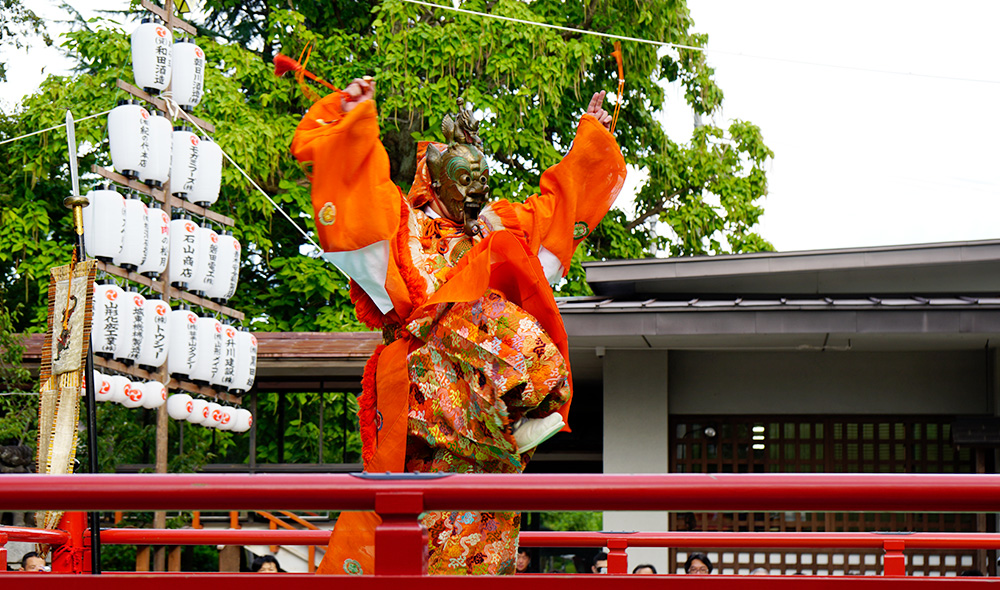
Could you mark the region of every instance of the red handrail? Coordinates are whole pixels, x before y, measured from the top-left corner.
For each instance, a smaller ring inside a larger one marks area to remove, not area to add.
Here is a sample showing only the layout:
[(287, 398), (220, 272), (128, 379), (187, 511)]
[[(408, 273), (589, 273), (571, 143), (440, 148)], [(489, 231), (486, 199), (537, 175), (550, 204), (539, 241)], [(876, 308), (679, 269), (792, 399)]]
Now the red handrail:
[(554, 475), (434, 474), (417, 477), (334, 474), (181, 475), (161, 474), (126, 475), (122, 474), (34, 475), (5, 475), (0, 491), (0, 504), (7, 510), (222, 510), (267, 509), (279, 504), (284, 509), (374, 510), (379, 498), (402, 494), (419, 495), (424, 510), (622, 510), (749, 511), (785, 510), (800, 511), (869, 511), (1000, 512), (1000, 475), (832, 474), (679, 474), (653, 475)]

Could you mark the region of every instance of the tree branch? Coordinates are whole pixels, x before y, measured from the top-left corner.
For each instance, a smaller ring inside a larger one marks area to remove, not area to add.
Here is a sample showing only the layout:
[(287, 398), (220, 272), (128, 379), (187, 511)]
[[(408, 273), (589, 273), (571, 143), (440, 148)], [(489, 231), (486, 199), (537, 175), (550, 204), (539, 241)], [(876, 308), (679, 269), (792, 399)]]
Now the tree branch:
[(625, 226), (625, 229), (630, 232), (640, 225), (648, 219), (665, 211), (668, 207), (677, 197), (686, 192), (690, 191), (693, 187), (688, 186), (678, 190), (668, 195), (666, 195), (660, 205), (642, 214)]

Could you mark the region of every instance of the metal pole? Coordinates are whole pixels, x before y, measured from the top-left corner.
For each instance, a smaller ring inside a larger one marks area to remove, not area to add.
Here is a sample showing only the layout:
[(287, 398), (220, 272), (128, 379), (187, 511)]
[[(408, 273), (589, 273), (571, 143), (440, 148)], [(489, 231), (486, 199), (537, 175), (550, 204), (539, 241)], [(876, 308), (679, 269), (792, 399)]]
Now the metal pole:
[[(72, 194), (64, 200), (64, 205), (72, 210), (77, 241), (78, 259), (82, 261), (86, 259), (82, 209), (89, 204), (89, 198), (80, 195), (79, 186), (77, 153), (75, 137), (75, 126), (71, 110), (66, 111), (66, 129), (69, 152), (69, 162), (71, 174)], [(85, 380), (89, 467), (91, 473), (98, 474), (96, 401), (93, 381), (94, 369), (92, 338), (87, 342), (87, 352), (85, 366)], [(89, 523), (91, 531), (91, 551), (92, 573), (101, 574), (100, 559), (100, 512), (89, 512)]]

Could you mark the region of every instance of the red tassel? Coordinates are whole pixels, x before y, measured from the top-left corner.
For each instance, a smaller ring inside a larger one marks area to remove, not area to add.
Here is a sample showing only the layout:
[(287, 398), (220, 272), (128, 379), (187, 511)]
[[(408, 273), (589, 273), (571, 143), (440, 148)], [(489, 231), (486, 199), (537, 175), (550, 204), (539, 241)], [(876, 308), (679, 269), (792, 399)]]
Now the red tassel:
[(295, 60), (282, 54), (276, 54), (273, 60), (275, 68), (275, 76), (280, 77), (289, 71), (298, 71), (302, 66)]

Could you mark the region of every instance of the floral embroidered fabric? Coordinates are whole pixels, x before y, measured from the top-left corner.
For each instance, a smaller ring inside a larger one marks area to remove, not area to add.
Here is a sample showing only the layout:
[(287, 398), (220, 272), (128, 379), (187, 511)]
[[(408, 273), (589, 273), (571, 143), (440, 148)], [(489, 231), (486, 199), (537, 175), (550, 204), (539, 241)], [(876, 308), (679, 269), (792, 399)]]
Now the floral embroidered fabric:
[[(407, 330), (425, 344), (410, 353), (407, 360), (410, 382), (406, 472), (520, 473), (528, 457), (518, 454), (511, 425), (524, 416), (539, 417), (552, 413), (568, 400), (570, 394), (566, 364), (558, 349), (535, 319), (492, 289), (477, 301), (438, 305), (434, 313), (408, 323)], [(444, 574), (465, 567), (464, 573), (511, 574), (516, 553), (520, 517), (518, 513), (463, 513), (430, 513), (423, 519), (430, 532), (429, 572)]]

